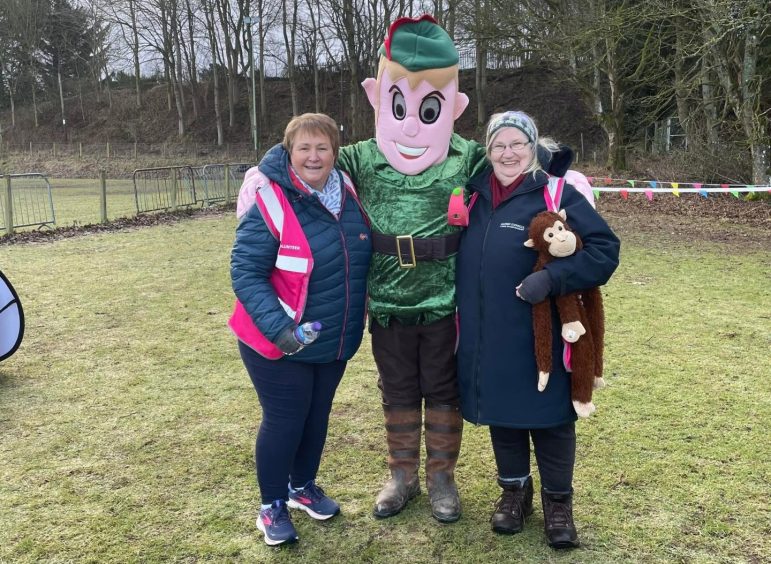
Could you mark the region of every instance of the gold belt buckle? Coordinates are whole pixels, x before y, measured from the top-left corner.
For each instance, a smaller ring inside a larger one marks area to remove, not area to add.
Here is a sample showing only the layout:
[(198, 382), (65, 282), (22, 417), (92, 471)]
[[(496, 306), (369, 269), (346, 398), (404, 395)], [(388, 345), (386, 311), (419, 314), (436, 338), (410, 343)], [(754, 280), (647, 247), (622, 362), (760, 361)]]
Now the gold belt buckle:
[[(399, 267), (407, 269), (416, 267), (416, 260), (413, 239), (411, 235), (403, 235), (399, 236), (396, 236), (396, 244), (397, 256), (399, 263)], [(408, 241), (411, 259), (411, 262), (406, 262), (402, 260), (401, 245), (401, 241)]]

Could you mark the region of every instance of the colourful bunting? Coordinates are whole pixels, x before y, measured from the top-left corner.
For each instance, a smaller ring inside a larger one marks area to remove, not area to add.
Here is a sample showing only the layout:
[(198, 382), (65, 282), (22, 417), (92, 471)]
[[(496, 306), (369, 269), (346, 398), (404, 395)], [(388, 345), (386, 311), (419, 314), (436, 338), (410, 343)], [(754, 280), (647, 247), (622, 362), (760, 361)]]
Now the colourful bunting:
[(633, 180), (626, 180), (633, 189), (635, 185), (635, 181)]
[(731, 192), (730, 192), (734, 197), (739, 198), (740, 196), (738, 190), (731, 190)]
[(628, 191), (624, 189), (621, 189), (619, 193), (624, 200), (628, 199)]
[(597, 189), (593, 189), (593, 192), (595, 199), (599, 199), (600, 197), (600, 191)]
[(727, 190), (729, 187), (729, 185), (727, 184), (721, 184), (720, 187)]
[(708, 196), (708, 194), (706, 190), (705, 189), (701, 189), (700, 188), (699, 193), (702, 197), (707, 198)]
[(605, 183), (609, 185), (612, 184), (613, 180), (612, 178), (608, 177), (605, 178)]
[(679, 183), (675, 182), (671, 182), (670, 184), (673, 189), (678, 189), (679, 185)]
[(593, 183), (594, 179), (594, 177), (587, 177), (587, 181), (591, 184)]
[(650, 190), (645, 190), (645, 195), (649, 201), (652, 201), (653, 199), (653, 192)]
[(696, 189), (700, 189), (702, 187), (702, 183), (694, 183), (693, 186)]
[(650, 187), (655, 189), (657, 186), (657, 182), (655, 181), (648, 181)]

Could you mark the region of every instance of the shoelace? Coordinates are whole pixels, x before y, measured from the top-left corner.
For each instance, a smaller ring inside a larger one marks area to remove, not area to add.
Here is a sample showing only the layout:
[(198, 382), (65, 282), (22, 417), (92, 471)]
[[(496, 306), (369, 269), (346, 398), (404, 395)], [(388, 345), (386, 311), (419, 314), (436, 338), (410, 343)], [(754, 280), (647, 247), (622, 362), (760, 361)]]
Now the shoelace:
[(568, 504), (552, 501), (552, 522), (554, 526), (563, 528), (564, 527), (570, 527), (572, 520), (568, 508)]
[(314, 502), (316, 502), (325, 497), (325, 494), (322, 488), (316, 485), (315, 482), (312, 482), (301, 491), (306, 495)]
[(290, 517), (287, 505), (283, 503), (279, 503), (276, 507), (271, 507), (270, 511), (271, 511), (272, 522), (276, 525), (282, 524), (288, 521), (290, 521)]
[(522, 492), (516, 491), (504, 490), (497, 502), (497, 507), (500, 512), (510, 513), (514, 513), (515, 507), (519, 513), (524, 503), (524, 489)]

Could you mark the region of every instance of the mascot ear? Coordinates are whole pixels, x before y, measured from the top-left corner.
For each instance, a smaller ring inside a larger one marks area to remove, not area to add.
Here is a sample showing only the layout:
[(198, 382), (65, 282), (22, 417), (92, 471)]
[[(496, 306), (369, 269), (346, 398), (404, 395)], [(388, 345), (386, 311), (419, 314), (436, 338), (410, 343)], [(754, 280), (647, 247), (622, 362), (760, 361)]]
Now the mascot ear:
[(560, 209), (558, 213), (562, 219), (566, 221), (567, 219), (566, 209)]
[(455, 98), (455, 104), (453, 118), (456, 121), (467, 107), (469, 103), (469, 99), (467, 95), (463, 93), (457, 92)]
[(377, 83), (377, 79), (370, 77), (367, 78), (361, 83), (367, 95), (369, 101), (372, 107), (377, 111), (378, 94)]
[(531, 248), (533, 248), (535, 245), (533, 239), (528, 239), (524, 244), (524, 246)]

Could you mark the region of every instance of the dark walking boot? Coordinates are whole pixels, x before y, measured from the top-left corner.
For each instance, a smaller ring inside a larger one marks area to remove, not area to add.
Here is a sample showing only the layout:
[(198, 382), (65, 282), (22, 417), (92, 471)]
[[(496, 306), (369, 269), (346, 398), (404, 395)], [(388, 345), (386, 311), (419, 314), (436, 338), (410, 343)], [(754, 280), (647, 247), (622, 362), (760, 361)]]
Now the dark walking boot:
[(553, 548), (558, 549), (575, 548), (580, 545), (573, 520), (572, 509), (572, 493), (551, 493), (542, 489), (541, 493), (544, 515), (544, 528), (548, 543)]
[(427, 453), (426, 466), (426, 481), (433, 517), (443, 523), (455, 522), (461, 517), (461, 505), (454, 477), (454, 471), (461, 446), (463, 422), (459, 407), (448, 405), (427, 405), (425, 419), (426, 449)]
[(388, 450), (388, 464), (391, 475), (377, 497), (373, 513), (376, 518), (385, 518), (398, 514), (406, 505), (409, 500), (420, 494), (418, 471), (419, 464), (422, 411), (421, 406), (397, 406), (384, 404), (386, 435)]
[(514, 534), (523, 531), (525, 518), (533, 513), (533, 498), (534, 492), (532, 479), (529, 475), (523, 487), (518, 483), (513, 484), (497, 481), (504, 490), (496, 503), (495, 510), (491, 517), (491, 527), (494, 532), (502, 534)]

